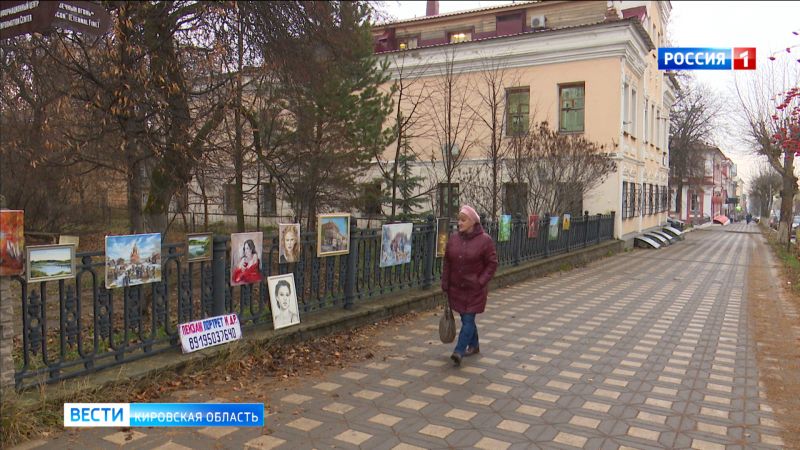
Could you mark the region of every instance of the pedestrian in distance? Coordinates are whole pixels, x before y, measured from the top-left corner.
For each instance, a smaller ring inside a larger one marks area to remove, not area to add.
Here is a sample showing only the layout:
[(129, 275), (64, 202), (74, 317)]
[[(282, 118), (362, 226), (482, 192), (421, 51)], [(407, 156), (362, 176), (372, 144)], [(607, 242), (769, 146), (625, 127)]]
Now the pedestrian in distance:
[(477, 314), (484, 312), (488, 294), (488, 285), (497, 270), (497, 255), (493, 240), (483, 229), (477, 212), (470, 206), (463, 205), (458, 215), (458, 231), (450, 236), (446, 246), (441, 283), (442, 289), (447, 296), (450, 308), (460, 314), (462, 324), (451, 359), (457, 367), (461, 364), (463, 357), (479, 353), (479, 343), (478, 332), (475, 320)]

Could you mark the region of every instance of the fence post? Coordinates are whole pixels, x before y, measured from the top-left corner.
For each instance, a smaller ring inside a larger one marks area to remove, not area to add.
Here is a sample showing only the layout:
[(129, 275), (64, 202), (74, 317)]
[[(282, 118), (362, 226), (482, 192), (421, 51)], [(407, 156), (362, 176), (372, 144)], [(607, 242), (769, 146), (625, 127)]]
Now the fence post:
[(213, 298), (212, 313), (215, 317), (226, 313), (225, 302), (225, 291), (228, 286), (228, 281), (226, 277), (227, 249), (227, 240), (224, 236), (213, 235), (212, 272)]
[(358, 235), (358, 229), (354, 227), (351, 227), (350, 232), (350, 251), (347, 255), (346, 259), (347, 263), (346, 271), (344, 292), (345, 296), (344, 303), (344, 308), (348, 310), (353, 308), (355, 295), (357, 267), (358, 259), (358, 240), (356, 239)]
[(520, 213), (516, 213), (513, 221), (512, 222), (512, 226), (511, 241), (513, 257), (513, 265), (518, 266), (520, 262), (521, 244), (523, 242), (521, 234), (523, 228), (521, 225), (522, 221), (522, 217)]
[(602, 214), (598, 213), (597, 216), (597, 237), (596, 244), (598, 244), (601, 242), (600, 238), (600, 234), (602, 218)]
[(584, 237), (583, 248), (586, 248), (588, 243), (589, 229), (589, 214), (588, 210), (584, 210)]
[(550, 213), (544, 215), (544, 227), (541, 227), (544, 232), (540, 234), (544, 236), (545, 242), (545, 246), (544, 251), (545, 257), (549, 257), (549, 243), (550, 239), (549, 237), (549, 233)]
[[(428, 229), (427, 234), (423, 237), (426, 244), (425, 248), (426, 250), (423, 256), (423, 278), (422, 289), (429, 289), (433, 283), (433, 270), (436, 256), (437, 236), (436, 221), (434, 215), (429, 215), (427, 218)], [(449, 228), (447, 232), (449, 236)]]

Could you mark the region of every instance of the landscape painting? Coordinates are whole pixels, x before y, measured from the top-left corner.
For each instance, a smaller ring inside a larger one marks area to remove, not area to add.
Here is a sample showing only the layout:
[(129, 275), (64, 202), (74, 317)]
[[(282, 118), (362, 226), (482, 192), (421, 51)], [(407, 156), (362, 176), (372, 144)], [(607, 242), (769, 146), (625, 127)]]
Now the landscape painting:
[(157, 233), (145, 234), (114, 236), (106, 236), (105, 240), (106, 254), (106, 289), (137, 285), (161, 281), (162, 266), (161, 261), (161, 234)]
[(510, 240), (511, 229), (512, 215), (501, 215), (500, 219), (498, 237), (498, 242), (505, 242)]
[(317, 224), (317, 253), (319, 257), (345, 254), (349, 253), (350, 223), (350, 214), (319, 214)]
[(199, 233), (195, 234), (187, 234), (187, 262), (206, 261), (212, 259), (212, 249), (213, 237), (212, 233)]
[(70, 244), (64, 245), (53, 245), (31, 246), (26, 248), (27, 252), (27, 283), (65, 279), (69, 279), (75, 277), (75, 246)]

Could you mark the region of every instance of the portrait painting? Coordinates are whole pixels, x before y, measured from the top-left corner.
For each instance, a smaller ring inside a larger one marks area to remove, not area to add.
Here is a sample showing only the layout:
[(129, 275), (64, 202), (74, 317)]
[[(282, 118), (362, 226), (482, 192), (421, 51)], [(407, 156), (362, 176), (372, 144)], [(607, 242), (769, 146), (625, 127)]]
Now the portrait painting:
[(510, 240), (511, 229), (512, 215), (501, 215), (500, 219), (498, 235), (498, 242), (506, 242)]
[(382, 236), (381, 255), (379, 263), (380, 267), (388, 267), (408, 263), (411, 261), (412, 238), (413, 227), (413, 223), (402, 223), (400, 224), (391, 224), (382, 226)]
[(534, 214), (529, 215), (528, 222), (528, 238), (537, 238), (539, 229), (539, 216)]
[(320, 257), (345, 254), (349, 253), (350, 227), (350, 214), (322, 214), (318, 215), (317, 226), (317, 255)]
[(0, 210), (0, 276), (12, 276), (21, 275), (24, 270), (24, 256), (23, 252), (24, 246), (24, 211), (20, 210)]
[(162, 266), (161, 261), (161, 233), (156, 233), (145, 234), (110, 236), (105, 236), (106, 261), (105, 280), (107, 289), (132, 286), (161, 281)]
[(293, 273), (288, 274), (273, 276), (267, 278), (267, 284), (270, 300), (274, 329), (279, 329), (300, 323), (298, 304)]
[(571, 222), (571, 215), (569, 214), (564, 214), (563, 216), (562, 225), (562, 229), (567, 232), (570, 228)]
[(450, 230), (450, 218), (438, 218), (436, 221), (436, 235), (437, 239), (436, 244), (436, 257), (444, 257), (447, 243), (449, 238)]
[(299, 262), (301, 253), (301, 246), (300, 223), (295, 224), (279, 224), (279, 263), (294, 263)]
[(263, 245), (263, 232), (247, 232), (245, 233), (235, 233), (231, 235), (231, 286), (236, 286), (257, 283), (263, 279), (261, 271), (261, 260)]
[(64, 245), (50, 245), (32, 246), (26, 247), (27, 259), (27, 279), (28, 283), (74, 278), (75, 274), (75, 246), (70, 244)]
[(212, 259), (213, 233), (196, 233), (194, 234), (187, 234), (187, 262), (207, 261)]

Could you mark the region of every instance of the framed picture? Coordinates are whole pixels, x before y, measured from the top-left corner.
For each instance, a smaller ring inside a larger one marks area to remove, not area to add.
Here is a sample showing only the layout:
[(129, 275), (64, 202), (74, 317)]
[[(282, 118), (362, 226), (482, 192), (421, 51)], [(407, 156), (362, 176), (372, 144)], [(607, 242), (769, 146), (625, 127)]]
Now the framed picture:
[(436, 234), (437, 238), (436, 249), (436, 257), (445, 257), (446, 246), (449, 238), (450, 228), (450, 218), (437, 218), (436, 223)]
[(569, 230), (570, 228), (571, 215), (569, 214), (564, 214), (563, 216), (562, 225), (562, 229), (565, 231)]
[(74, 278), (76, 273), (75, 262), (75, 245), (69, 244), (58, 244), (54, 245), (48, 245), (32, 246), (26, 247), (27, 260), (27, 282), (31, 283), (45, 281), (67, 279)]
[(272, 312), (274, 329), (279, 329), (300, 323), (298, 304), (293, 273), (290, 273), (282, 275), (267, 277), (267, 282)]
[(249, 232), (247, 233), (236, 233), (231, 235), (231, 278), (230, 282), (231, 286), (236, 286), (261, 282), (263, 278), (261, 271), (261, 255), (263, 247), (263, 232)]
[(187, 262), (207, 261), (212, 259), (213, 233), (196, 233), (194, 234), (187, 234)]
[(317, 256), (320, 257), (347, 254), (349, 253), (350, 235), (350, 214), (319, 214), (317, 222)]
[(498, 242), (506, 242), (510, 240), (512, 215), (501, 215), (500, 219), (498, 237)]
[(161, 281), (162, 266), (161, 261), (161, 233), (146, 234), (111, 236), (105, 236), (106, 260), (105, 278), (106, 288), (114, 288), (137, 285)]
[(388, 267), (408, 263), (411, 261), (412, 238), (413, 227), (413, 223), (402, 223), (400, 224), (391, 224), (382, 226), (382, 236), (381, 255), (379, 265), (381, 267)]
[(534, 214), (529, 216), (528, 221), (528, 238), (537, 238), (539, 229), (539, 216)]
[(21, 275), (25, 268), (23, 263), (24, 259), (23, 248), (24, 250), (24, 211), (20, 210), (0, 210), (0, 276), (12, 276)]
[(295, 224), (279, 224), (279, 263), (294, 263), (299, 262), (301, 254), (301, 246), (300, 223)]
[(549, 220), (549, 225), (548, 240), (557, 240), (559, 233), (559, 216), (551, 216)]

